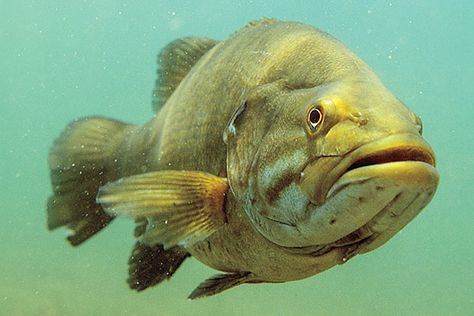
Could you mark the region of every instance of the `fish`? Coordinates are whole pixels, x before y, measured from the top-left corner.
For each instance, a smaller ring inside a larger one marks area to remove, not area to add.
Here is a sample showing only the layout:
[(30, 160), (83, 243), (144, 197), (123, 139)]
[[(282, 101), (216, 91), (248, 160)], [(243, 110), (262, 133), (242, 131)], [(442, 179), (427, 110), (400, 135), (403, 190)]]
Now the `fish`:
[(51, 230), (61, 227), (69, 228), (68, 240), (72, 246), (78, 246), (99, 232), (119, 215), (135, 221), (135, 243), (129, 261), (128, 285), (132, 290), (143, 291), (171, 278), (185, 260), (191, 257), (220, 272), (199, 284), (188, 298), (194, 299), (213, 295), (242, 284), (279, 283), (307, 278), (382, 246), (415, 218), (434, 196), (439, 180), (434, 151), (423, 137), (421, 119), (388, 90), (371, 68), (340, 41), (310, 25), (273, 19), (264, 19), (250, 22), (225, 40), (219, 41), (204, 37), (185, 37), (171, 41), (158, 55), (158, 75), (152, 95), (152, 102), (155, 115), (142, 126), (102, 117), (92, 116), (78, 119), (69, 124), (52, 145), (48, 158), (52, 190), (47, 206), (47, 226)]

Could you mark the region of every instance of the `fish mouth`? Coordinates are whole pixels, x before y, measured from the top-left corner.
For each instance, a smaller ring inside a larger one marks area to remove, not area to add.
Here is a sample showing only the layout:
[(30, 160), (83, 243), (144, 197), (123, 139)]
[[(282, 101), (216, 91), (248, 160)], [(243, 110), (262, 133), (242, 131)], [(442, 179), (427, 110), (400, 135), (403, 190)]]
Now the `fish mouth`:
[(358, 147), (341, 157), (337, 156), (317, 159), (306, 166), (301, 173), (300, 186), (302, 190), (313, 204), (318, 205), (322, 205), (330, 195), (335, 183), (345, 174), (353, 170), (366, 167), (403, 161), (408, 162), (418, 162), (425, 163), (433, 167), (436, 166), (435, 156), (430, 146), (420, 137), (416, 135), (409, 133), (392, 135), (363, 145)]
[[(432, 198), (436, 190), (439, 180), (439, 175), (434, 167), (435, 161), (427, 156), (419, 156), (421, 160), (391, 160), (387, 162), (376, 163), (370, 158), (361, 165), (355, 163), (355, 168), (350, 169), (336, 182), (328, 193), (328, 199), (333, 198), (350, 186), (358, 183), (369, 186), (372, 180), (378, 178), (385, 178), (400, 184), (399, 188), (386, 189), (393, 191), (381, 206), (365, 224), (334, 242), (327, 245), (327, 251), (337, 248), (344, 250), (343, 263), (359, 253), (365, 253), (378, 247), (392, 237), (415, 217)], [(384, 186), (375, 184), (375, 189), (383, 194)]]
[(345, 172), (347, 172), (359, 168), (379, 164), (403, 161), (414, 161), (423, 162), (435, 167), (436, 162), (431, 148), (419, 144), (407, 143), (401, 145), (393, 144), (386, 148), (383, 147), (374, 152), (371, 152), (359, 158), (348, 167)]
[[(336, 250), (342, 253), (342, 262), (346, 261), (356, 254), (370, 251), (383, 244), (415, 217), (419, 212), (431, 199), (437, 187), (439, 176), (435, 168), (436, 163), (434, 153), (428, 144), (419, 136), (412, 134), (401, 134), (390, 136), (358, 147), (339, 159), (329, 160), (320, 165), (317, 160), (307, 165), (302, 174), (301, 188), (311, 202), (309, 208), (313, 210), (310, 215), (306, 232), (310, 236), (314, 246), (302, 247), (301, 251), (317, 256)], [(338, 224), (333, 226), (332, 221), (337, 218)], [(323, 172), (325, 165), (331, 166)], [(359, 202), (363, 204), (355, 206)]]
[[(368, 252), (377, 248), (386, 242), (411, 221), (429, 202), (432, 198), (436, 190), (439, 179), (439, 175), (432, 165), (424, 162), (414, 161), (389, 163), (388, 172), (393, 174), (393, 170), (406, 167), (413, 165), (411, 169), (394, 177), (395, 179), (405, 177), (413, 180), (412, 187), (405, 190), (398, 189), (390, 195), (384, 202), (363, 225), (344, 235), (334, 241), (312, 246), (302, 247), (296, 252), (312, 256), (322, 256), (335, 251), (341, 253), (341, 263), (345, 262), (356, 255)], [(362, 168), (378, 168), (387, 166), (370, 165), (367, 167), (356, 168), (354, 172), (349, 172), (340, 179), (335, 185), (335, 189), (331, 190), (329, 199), (332, 199), (342, 192), (347, 188), (347, 183), (351, 182), (355, 179), (360, 179), (362, 173), (371, 172)], [(374, 173), (385, 172), (384, 171), (375, 171)], [(374, 178), (368, 176), (369, 181)]]

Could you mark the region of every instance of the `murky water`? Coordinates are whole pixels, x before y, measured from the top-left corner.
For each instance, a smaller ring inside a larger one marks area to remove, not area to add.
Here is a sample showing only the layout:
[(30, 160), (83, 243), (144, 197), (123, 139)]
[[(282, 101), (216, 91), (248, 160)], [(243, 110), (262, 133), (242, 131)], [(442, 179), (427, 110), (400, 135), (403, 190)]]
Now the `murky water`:
[[(0, 174), (2, 210), (0, 214), (0, 315), (467, 315), (474, 311), (473, 230), (474, 110), (473, 106), (474, 6), (471, 1), (327, 1), (318, 3), (310, 1), (139, 1), (32, 1), (0, 1)], [(65, 230), (47, 232), (45, 220), (45, 202), (51, 191), (46, 159), (51, 143), (69, 121), (81, 116), (102, 115), (138, 124), (151, 118), (151, 92), (155, 78), (156, 53), (168, 42), (182, 36), (195, 35), (223, 39), (249, 21), (263, 16), (304, 22), (325, 30), (338, 38), (370, 64), (394, 93), (420, 115), (424, 123), (424, 135), (437, 153), (441, 182), (438, 192), (431, 204), (408, 226), (382, 248), (306, 280), (281, 284), (243, 285), (217, 296), (191, 302), (185, 298), (199, 283), (216, 272), (193, 260), (187, 260), (171, 281), (138, 294), (128, 289), (126, 282), (128, 256), (134, 242), (131, 221), (119, 220), (81, 247), (74, 249), (65, 243)]]

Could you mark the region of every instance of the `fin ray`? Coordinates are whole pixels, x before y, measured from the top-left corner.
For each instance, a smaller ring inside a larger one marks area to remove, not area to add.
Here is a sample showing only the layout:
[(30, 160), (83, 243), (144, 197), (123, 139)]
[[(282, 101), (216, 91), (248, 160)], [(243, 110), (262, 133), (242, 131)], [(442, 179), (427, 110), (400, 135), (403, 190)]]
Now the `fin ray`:
[(129, 276), (127, 280), (129, 287), (137, 291), (141, 291), (158, 284), (163, 281), (170, 278), (176, 271), (185, 259), (190, 256), (190, 255), (179, 247), (175, 247), (165, 250), (162, 245), (150, 246), (145, 245), (140, 242), (137, 242), (133, 250), (129, 260)]
[(53, 194), (48, 201), (47, 208), (48, 228), (51, 230), (61, 226), (66, 226), (74, 232), (67, 238), (72, 245), (78, 245), (96, 233), (104, 227), (113, 219), (111, 215), (104, 213), (101, 206), (94, 200), (99, 187), (108, 181), (113, 180), (116, 176), (108, 166), (123, 138), (122, 136), (130, 126), (124, 123), (99, 117), (90, 117), (77, 120), (68, 125), (59, 138), (55, 141), (48, 158)]
[(147, 218), (146, 230), (141, 237), (141, 241), (150, 246), (162, 244), (165, 250), (177, 245), (189, 246), (200, 240), (205, 239), (225, 223), (224, 201), (228, 188), (226, 179), (202, 172), (194, 171), (179, 171), (167, 170), (131, 176), (106, 185), (100, 189), (97, 200), (109, 214), (128, 216), (138, 219)]
[(173, 41), (166, 46), (160, 53), (158, 57), (158, 75), (153, 92), (153, 110), (156, 112), (164, 105), (173, 92), (198, 60), (208, 51), (219, 42), (208, 38), (192, 37), (185, 37)]
[(225, 274), (219, 274), (212, 277), (203, 282), (189, 295), (188, 299), (194, 299), (214, 295), (241, 284), (245, 283), (250, 282), (254, 279), (254, 275), (250, 272), (237, 272), (239, 273)]

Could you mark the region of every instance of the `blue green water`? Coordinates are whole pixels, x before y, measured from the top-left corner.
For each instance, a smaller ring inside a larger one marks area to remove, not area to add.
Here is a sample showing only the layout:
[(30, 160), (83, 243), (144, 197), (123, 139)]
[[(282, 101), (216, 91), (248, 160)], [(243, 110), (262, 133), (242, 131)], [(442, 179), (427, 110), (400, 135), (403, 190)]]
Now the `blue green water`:
[[(118, 0), (88, 1), (0, 1), (0, 202), (0, 315), (453, 315), (474, 315), (474, 218), (473, 214), (474, 196), (474, 130), (473, 85), (474, 79), (474, 5), (472, 1), (203, 1), (128, 1)], [(201, 281), (216, 273), (195, 260), (187, 260), (171, 280), (139, 294), (129, 290), (126, 283), (127, 261), (133, 242), (133, 224), (127, 220), (119, 220), (81, 247), (74, 249), (65, 243), (65, 230), (46, 231), (45, 205), (50, 189), (46, 157), (51, 143), (67, 123), (77, 117), (89, 115), (102, 115), (138, 124), (151, 118), (151, 92), (155, 78), (157, 52), (168, 42), (181, 36), (196, 35), (223, 39), (249, 21), (263, 16), (305, 22), (327, 31), (342, 41), (370, 64), (394, 93), (420, 115), (424, 123), (424, 135), (437, 153), (441, 182), (434, 200), (417, 218), (382, 248), (309, 279), (282, 284), (243, 285), (217, 296), (191, 302), (185, 298)]]

